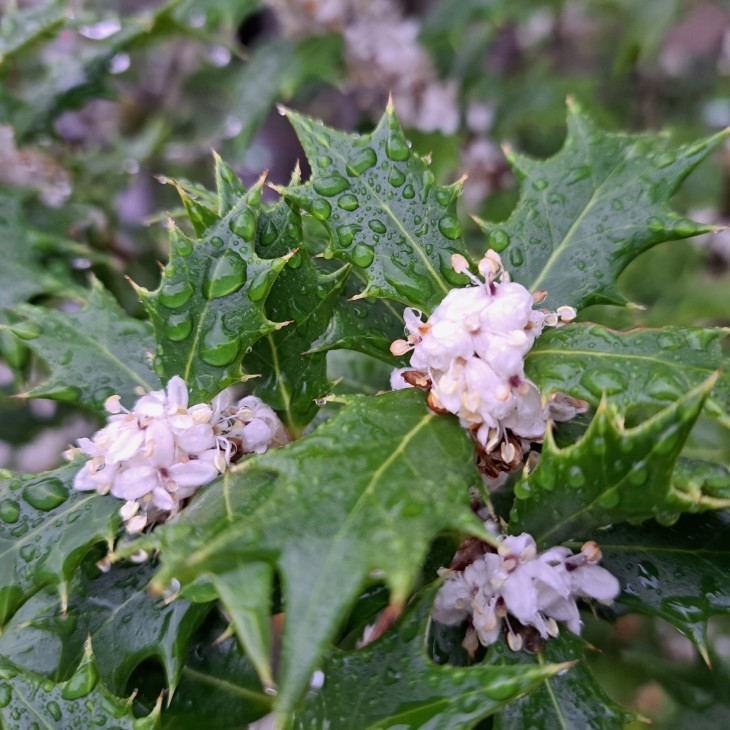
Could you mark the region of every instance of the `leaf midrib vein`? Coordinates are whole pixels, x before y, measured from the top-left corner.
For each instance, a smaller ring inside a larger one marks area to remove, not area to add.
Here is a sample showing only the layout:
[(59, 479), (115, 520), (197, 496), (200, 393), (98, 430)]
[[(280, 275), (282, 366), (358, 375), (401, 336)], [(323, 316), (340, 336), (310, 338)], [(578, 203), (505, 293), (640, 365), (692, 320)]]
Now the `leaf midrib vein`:
[(545, 279), (550, 270), (554, 265), (557, 259), (561, 257), (564, 251), (570, 244), (572, 238), (590, 212), (600, 199), (604, 188), (613, 177), (621, 168), (625, 160), (622, 156), (606, 177), (595, 189), (590, 199), (580, 214), (571, 225), (563, 239), (554, 249), (537, 277), (528, 287), (532, 291), (536, 290)]

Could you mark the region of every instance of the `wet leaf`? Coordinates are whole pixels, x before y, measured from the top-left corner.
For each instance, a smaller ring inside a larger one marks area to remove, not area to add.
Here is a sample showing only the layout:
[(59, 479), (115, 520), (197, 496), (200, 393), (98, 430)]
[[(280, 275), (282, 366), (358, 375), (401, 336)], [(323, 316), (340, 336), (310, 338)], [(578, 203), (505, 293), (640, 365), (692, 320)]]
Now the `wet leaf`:
[(134, 730), (152, 730), (158, 726), (159, 707), (146, 717), (136, 719), (132, 711), (132, 698), (122, 699), (113, 695), (99, 680), (97, 666), (89, 641), (83, 657), (74, 675), (67, 682), (55, 683), (42, 676), (24, 670), (0, 656), (0, 718), (4, 727), (20, 730), (33, 730), (40, 727), (74, 730), (86, 730), (91, 727), (104, 726)]
[[(563, 391), (597, 406), (603, 395), (625, 415), (634, 409), (647, 406), (658, 408), (675, 401), (689, 390), (704, 381), (725, 364), (721, 343), (729, 336), (726, 329), (686, 328), (635, 329), (621, 332), (593, 324), (575, 324), (552, 330), (546, 330), (536, 341), (526, 360), (526, 372), (544, 394)], [(724, 371), (707, 401), (708, 411), (725, 414), (730, 408), (730, 372)]]
[(449, 529), (488, 537), (469, 506), (468, 488), (481, 482), (475, 468), (472, 442), (453, 418), (438, 416), (427, 409), (421, 392), (402, 391), (377, 397), (352, 397), (342, 411), (302, 440), (242, 463), (199, 495), (182, 516), (120, 552), (136, 550), (140, 544), (162, 549), (162, 569), (155, 583), (161, 588), (175, 576), (184, 586), (202, 575), (224, 573), (235, 566), (264, 561), (274, 563), (281, 576), (286, 622), (276, 704), (283, 717), (295, 707), (342, 620), (367, 579), (375, 571), (390, 588), (392, 605), (403, 606), (414, 584), (431, 541), (439, 532)]
[(260, 212), (261, 181), (246, 193), (224, 164), (217, 161), (219, 208), (216, 212), (179, 190), (198, 239), (192, 241), (171, 223), (171, 256), (163, 272), (159, 288), (153, 292), (140, 288), (139, 293), (153, 323), (157, 344), (154, 369), (165, 381), (177, 374), (187, 382), (192, 402), (206, 401), (226, 387), (243, 379), (242, 360), (248, 349), (259, 339), (283, 325), (270, 321), (265, 314), (264, 304), (275, 279), (286, 263), (286, 258), (261, 259), (254, 250)]
[(305, 699), (303, 709), (295, 714), (293, 727), (300, 729), (331, 726), (353, 729), (442, 727), (456, 730), (471, 728), (522, 693), (534, 692), (545, 681), (565, 667), (561, 663), (526, 666), (492, 666), (484, 664), (466, 668), (435, 664), (426, 655), (424, 641), (434, 592), (428, 591), (414, 601), (402, 619), (379, 640), (363, 649), (347, 652), (334, 652), (320, 668), (324, 675), (322, 689), (312, 689)]
[(17, 609), (31, 596), (47, 584), (57, 585), (62, 597), (67, 595), (69, 582), (80, 562), (95, 543), (111, 542), (121, 522), (118, 500), (102, 497), (95, 493), (77, 492), (72, 489), (73, 479), (80, 466), (77, 462), (40, 475), (14, 475), (6, 471), (0, 472), (0, 625), (4, 625)]
[(713, 226), (701, 224), (682, 217), (671, 209), (670, 200), (688, 174), (726, 138), (726, 131), (698, 142), (673, 148), (664, 135), (645, 133), (637, 135), (608, 133), (600, 129), (575, 101), (568, 100), (568, 135), (563, 147), (556, 155), (546, 160), (536, 160), (514, 152), (509, 154), (512, 166), (521, 183), (521, 197), (518, 205), (506, 223), (496, 224), (481, 222), (491, 248), (505, 252), (504, 259), (513, 279), (534, 291), (545, 290), (549, 293), (544, 305), (554, 308), (565, 304), (580, 308), (593, 304), (624, 304), (625, 300), (614, 287), (617, 277), (629, 263), (644, 251), (661, 242), (685, 238), (713, 230)]
[(272, 210), (263, 212), (260, 220), (257, 252), (263, 259), (294, 254), (273, 285), (266, 302), (266, 313), (272, 320), (291, 322), (283, 329), (269, 333), (255, 344), (245, 363), (248, 370), (262, 375), (251, 383), (255, 393), (278, 412), (292, 436), (296, 437), (317, 413), (316, 398), (326, 395), (330, 388), (324, 352), (310, 353), (313, 344), (328, 327), (350, 269), (347, 265), (330, 274), (321, 274), (315, 269), (308, 251), (302, 247), (301, 217), (297, 208), (291, 209), (283, 201)]
[(551, 433), (547, 434), (539, 465), (515, 486), (515, 502), (510, 515), (510, 531), (515, 534), (525, 531), (531, 533), (539, 544), (549, 546), (577, 535), (591, 535), (596, 528), (628, 520), (639, 521), (654, 517), (666, 519), (683, 512), (696, 512), (728, 506), (727, 501), (702, 494), (698, 497), (672, 486), (672, 474), (675, 462), (713, 384), (713, 378), (697, 387), (650, 419), (633, 428), (625, 428), (622, 421), (604, 400), (583, 437), (572, 445), (558, 449)]
[(174, 690), (182, 675), (184, 659), (192, 636), (210, 609), (210, 604), (197, 604), (181, 599), (166, 603), (162, 598), (149, 595), (147, 585), (158, 565), (152, 561), (142, 565), (128, 564), (114, 565), (106, 575), (96, 570), (94, 576), (81, 575), (70, 587), (67, 612), (59, 605), (58, 596), (49, 591), (37, 594), (19, 609), (0, 639), (0, 653), (18, 665), (56, 680), (67, 679), (82, 657), (86, 638), (90, 636), (95, 647), (95, 661), (102, 681), (115, 693), (124, 694), (130, 676), (141, 663), (151, 659), (158, 661), (165, 672), (167, 686)]
[(451, 266), (451, 253), (467, 254), (456, 212), (456, 202), (461, 189), (460, 182), (445, 188), (437, 185), (426, 161), (411, 150), (390, 105), (376, 129), (370, 135), (350, 135), (327, 127), (320, 122), (291, 111), (286, 112), (304, 148), (312, 170), (311, 180), (303, 186), (283, 189), (282, 193), (324, 224), (332, 237), (326, 255), (342, 259), (363, 270), (367, 281), (362, 296), (392, 299), (430, 313), (453, 286), (467, 283), (466, 277), (455, 273)]
[(583, 640), (564, 629), (558, 638), (551, 638), (547, 640), (542, 651), (536, 655), (525, 652), (513, 653), (502, 644), (499, 648), (500, 657), (496, 660), (497, 666), (502, 666), (502, 662), (510, 666), (531, 667), (545, 667), (559, 662), (578, 661), (568, 671), (547, 679), (531, 693), (508, 704), (495, 718), (495, 730), (521, 730), (525, 728), (539, 728), (547, 730), (553, 728), (590, 728), (594, 730), (623, 730), (626, 724), (636, 719), (636, 715), (612, 700), (598, 683), (584, 660), (585, 653), (590, 647)]
[(122, 402), (130, 407), (139, 395), (138, 388), (147, 391), (160, 387), (159, 379), (152, 370), (150, 360), (153, 347), (152, 329), (148, 323), (134, 319), (125, 314), (115, 300), (95, 279), (86, 304), (79, 312), (68, 313), (28, 304), (20, 305), (14, 310), (23, 320), (10, 329), (47, 363), (50, 373), (48, 379), (25, 393), (27, 397), (50, 398), (70, 402), (76, 402), (101, 410), (107, 397), (115, 393), (122, 395)]
[(683, 517), (671, 527), (660, 527), (650, 521), (640, 526), (618, 525), (599, 537), (603, 558), (602, 565), (618, 577), (623, 592), (617, 600), (632, 611), (661, 617), (673, 625), (694, 642), (705, 656), (707, 655), (706, 636), (707, 621), (713, 615), (730, 613), (730, 511), (722, 511), (709, 514)]
[(3, 263), (0, 267), (0, 309), (12, 307), (41, 294), (76, 294), (75, 288), (71, 282), (64, 277), (60, 278), (48, 271), (43, 262), (42, 252), (37, 244), (38, 232), (30, 222), (23, 205), (28, 197), (27, 191), (14, 190), (0, 185), (0, 206), (3, 212), (0, 222), (0, 254)]
[(346, 282), (343, 296), (337, 299), (334, 305), (332, 317), (327, 327), (312, 345), (309, 352), (322, 352), (341, 349), (353, 350), (374, 357), (395, 367), (404, 367), (403, 359), (394, 357), (390, 352), (390, 346), (393, 341), (403, 337), (404, 331), (403, 308), (400, 304), (386, 299), (352, 299), (361, 289), (366, 277), (360, 269), (354, 269)]
[(66, 4), (57, 0), (52, 0), (40, 6), (24, 8), (20, 10), (13, 6), (4, 8), (3, 16), (0, 20), (0, 64), (8, 61), (17, 53), (24, 49), (35, 41), (51, 36), (62, 26), (68, 11)]

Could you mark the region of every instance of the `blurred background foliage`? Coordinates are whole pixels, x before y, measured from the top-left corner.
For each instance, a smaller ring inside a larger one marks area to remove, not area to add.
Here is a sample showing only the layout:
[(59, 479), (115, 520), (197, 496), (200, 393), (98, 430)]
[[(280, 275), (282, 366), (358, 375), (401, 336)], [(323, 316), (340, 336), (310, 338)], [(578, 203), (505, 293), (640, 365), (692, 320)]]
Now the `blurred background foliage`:
[[(15, 322), (10, 308), (24, 301), (39, 301), (72, 310), (84, 302), (90, 273), (101, 279), (131, 313), (141, 314), (125, 275), (150, 288), (157, 284), (157, 262), (166, 258), (165, 214), (180, 214), (172, 179), (195, 182), (202, 197), (212, 184), (211, 147), (220, 153), (248, 185), (267, 169), (272, 183), (286, 183), (297, 160), (307, 169), (298, 141), (275, 105), (285, 104), (344, 129), (365, 131), (380, 117), (389, 93), (417, 151), (431, 154), (438, 181), (451, 182), (467, 172), (461, 211), (494, 220), (506, 218), (519, 192), (500, 146), (505, 144), (536, 156), (548, 156), (561, 147), (565, 133), (565, 97), (571, 94), (608, 129), (666, 130), (677, 143), (698, 138), (730, 125), (730, 0), (245, 0), (96, 0), (0, 0), (0, 254), (8, 283), (0, 294), (0, 466), (34, 472), (54, 465), (66, 444), (94, 429), (90, 415), (56, 402), (13, 399), (19, 385), (41, 378), (40, 364), (2, 326)], [(713, 623), (713, 675), (703, 664), (689, 642), (660, 623), (632, 616), (619, 618), (608, 643), (613, 649), (593, 660), (610, 693), (662, 727), (681, 728), (729, 717), (730, 709), (716, 698), (730, 671), (730, 631), (724, 622)], [(619, 284), (636, 308), (593, 307), (582, 317), (618, 327), (702, 324), (730, 326), (730, 230), (653, 249), (628, 268)], [(730, 225), (730, 147), (726, 146), (689, 178), (675, 205), (696, 219)], [(343, 375), (342, 389), (374, 392), (387, 382), (387, 368), (352, 353), (335, 353), (331, 365), (332, 376)], [(728, 431), (709, 421), (698, 426), (688, 455), (730, 460)], [(482, 253), (484, 237), (475, 225), (465, 228), (471, 249)]]

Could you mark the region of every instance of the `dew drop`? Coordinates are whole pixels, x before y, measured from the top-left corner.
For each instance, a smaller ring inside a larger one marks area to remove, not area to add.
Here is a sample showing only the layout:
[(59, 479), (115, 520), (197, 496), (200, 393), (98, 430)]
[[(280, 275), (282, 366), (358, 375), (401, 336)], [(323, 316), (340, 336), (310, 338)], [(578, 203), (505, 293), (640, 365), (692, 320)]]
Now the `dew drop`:
[(7, 707), (11, 700), (12, 694), (12, 687), (6, 682), (2, 682), (0, 685), (0, 707)]
[(388, 231), (385, 225), (382, 221), (375, 219), (368, 221), (368, 227), (375, 233), (380, 234), (384, 234)]
[(253, 212), (248, 209), (244, 209), (230, 221), (229, 226), (231, 231), (245, 241), (253, 241), (256, 231), (257, 226), (256, 222), (256, 218)]
[(218, 236), (215, 236), (210, 239), (210, 245), (214, 247), (215, 248), (221, 248), (224, 246), (224, 242), (222, 238)]
[(411, 152), (407, 142), (401, 133), (392, 133), (389, 137), (386, 143), (386, 154), (391, 160), (398, 161), (404, 161), (409, 159)]
[(68, 497), (68, 491), (60, 480), (51, 478), (36, 482), (25, 487), (23, 491), (23, 498), (32, 506), (37, 509), (44, 511), (48, 511), (53, 509), (66, 501)]
[(362, 244), (357, 244), (352, 252), (352, 262), (359, 267), (364, 268), (370, 265), (374, 259), (375, 253), (372, 247)]
[(32, 561), (35, 557), (37, 553), (37, 547), (31, 544), (22, 546), (19, 551), (20, 556), (24, 561), (28, 562)]
[(333, 161), (331, 157), (326, 155), (323, 155), (317, 158), (317, 164), (321, 167), (327, 167), (331, 165)]
[(548, 181), (543, 178), (538, 178), (533, 182), (533, 186), (536, 190), (540, 191), (545, 190), (548, 186)]
[(510, 243), (510, 236), (503, 230), (497, 229), (490, 232), (489, 237), (489, 247), (493, 249), (495, 252), (499, 253), (505, 249)]
[(485, 684), (483, 691), (487, 696), (496, 701), (504, 701), (510, 698), (516, 694), (519, 688), (519, 687), (514, 681), (506, 680), (498, 680), (491, 684)]
[(678, 236), (685, 237), (693, 236), (698, 232), (699, 226), (694, 222), (688, 219), (681, 219), (676, 221), (672, 227), (672, 232)]
[(569, 485), (573, 487), (579, 487), (585, 484), (585, 476), (582, 470), (579, 466), (575, 465), (569, 469), (567, 480)]
[(23, 340), (34, 340), (42, 334), (42, 330), (40, 326), (33, 322), (29, 321), (24, 321), (13, 325), (10, 329), (17, 337)]
[(518, 267), (522, 265), (524, 261), (524, 257), (521, 248), (513, 246), (508, 250), (510, 264), (514, 267)]
[(344, 225), (337, 228), (336, 232), (339, 244), (344, 248), (349, 247), (352, 243), (356, 234), (362, 229), (359, 225), (351, 224), (353, 225)]
[(72, 700), (87, 696), (94, 688), (98, 680), (98, 674), (95, 666), (91, 662), (87, 662), (78, 669), (76, 673), (65, 685), (62, 690), (62, 697), (67, 700)]
[(262, 300), (266, 295), (269, 290), (272, 274), (268, 270), (264, 270), (255, 275), (251, 282), (248, 292), (249, 299), (254, 302)]
[(325, 200), (318, 199), (311, 202), (310, 212), (313, 217), (321, 221), (329, 219), (331, 215), (331, 205)]
[(200, 356), (203, 361), (212, 366), (218, 367), (222, 367), (231, 363), (235, 360), (239, 352), (240, 346), (239, 342), (237, 338), (232, 338), (223, 331), (221, 317), (216, 317), (212, 327), (208, 330), (203, 338), (202, 344), (200, 350)]
[(665, 227), (663, 222), (659, 217), (654, 216), (647, 219), (646, 224), (649, 229), (653, 232), (659, 232), (663, 231)]
[(7, 523), (12, 524), (18, 521), (20, 513), (20, 507), (18, 502), (12, 499), (7, 498), (0, 501), (0, 519)]
[(338, 200), (338, 206), (342, 209), (348, 211), (355, 211), (359, 206), (359, 202), (356, 196), (352, 194), (343, 194)]
[(625, 389), (626, 385), (625, 377), (619, 371), (605, 368), (591, 369), (586, 370), (581, 378), (580, 383), (593, 395), (599, 399), (603, 393), (611, 395), (621, 392)]
[(392, 167), (389, 172), (388, 179), (389, 183), (394, 187), (400, 187), (404, 183), (406, 179), (406, 175), (400, 170), (396, 167)]
[(337, 174), (335, 174), (327, 177), (316, 179), (313, 183), (314, 190), (321, 195), (329, 197), (336, 195), (348, 189), (350, 186), (349, 182), (345, 178)]
[(673, 164), (676, 160), (676, 155), (672, 152), (667, 151), (665, 152), (659, 153), (653, 156), (652, 162), (656, 168), (661, 169), (665, 168)]
[(402, 195), (406, 199), (413, 199), (415, 196), (415, 191), (412, 185), (409, 184), (404, 187)]
[(46, 704), (46, 709), (48, 713), (52, 718), (56, 722), (60, 722), (62, 718), (62, 712), (60, 707), (57, 702), (51, 701)]
[(216, 299), (230, 294), (240, 289), (246, 283), (246, 262), (242, 257), (233, 251), (227, 251), (212, 261), (203, 283), (203, 294), (208, 299)]
[(271, 219), (267, 217), (260, 233), (259, 242), (264, 246), (269, 246), (275, 241), (278, 235), (277, 227)]
[(348, 173), (355, 176), (360, 176), (367, 170), (373, 167), (377, 162), (377, 153), (371, 148), (365, 147), (353, 156), (346, 166)]
[(438, 227), (442, 234), (447, 238), (451, 240), (456, 240), (460, 238), (462, 233), (461, 225), (456, 217), (450, 216), (446, 216), (439, 220)]
[(175, 342), (183, 341), (190, 335), (193, 326), (192, 317), (188, 311), (171, 315), (165, 322), (164, 329), (166, 337)]
[(177, 282), (166, 283), (160, 291), (159, 296), (160, 303), (166, 307), (172, 309), (180, 307), (190, 300), (194, 292), (192, 285), (183, 279)]

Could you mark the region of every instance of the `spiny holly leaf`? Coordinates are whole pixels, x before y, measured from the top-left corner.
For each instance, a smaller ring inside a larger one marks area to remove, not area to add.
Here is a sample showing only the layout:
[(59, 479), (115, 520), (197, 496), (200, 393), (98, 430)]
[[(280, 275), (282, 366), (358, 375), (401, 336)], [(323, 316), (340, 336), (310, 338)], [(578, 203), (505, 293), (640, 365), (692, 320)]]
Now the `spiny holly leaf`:
[(590, 728), (594, 730), (623, 730), (627, 723), (637, 719), (635, 714), (617, 704), (606, 694), (582, 659), (588, 647), (585, 641), (564, 629), (559, 637), (548, 639), (542, 651), (536, 655), (521, 652), (515, 653), (506, 648), (503, 642), (492, 649), (491, 656), (498, 666), (508, 665), (526, 667), (544, 667), (549, 662), (555, 663), (579, 660), (577, 664), (565, 673), (549, 678), (528, 695), (508, 704), (495, 718), (495, 730), (522, 730), (526, 728)]
[[(309, 683), (311, 675), (367, 577), (377, 573), (389, 587), (395, 611), (404, 606), (433, 537), (447, 528), (490, 538), (468, 505), (468, 487), (481, 483), (474, 466), (473, 443), (453, 418), (434, 415), (425, 405), (422, 393), (409, 390), (374, 397), (353, 397), (341, 412), (303, 439), (242, 463), (200, 494), (182, 516), (120, 552), (136, 550), (139, 545), (162, 548), (162, 569), (156, 581), (161, 590), (174, 576), (184, 585), (203, 575), (222, 574), (236, 566), (264, 560), (275, 564), (281, 576), (286, 622), (276, 707), (283, 717), (290, 713)], [(261, 594), (259, 602), (269, 604), (269, 596)], [(224, 603), (232, 613), (237, 606)]]
[[(286, 257), (264, 260), (256, 254), (255, 246), (262, 182), (260, 181), (222, 216), (179, 191), (199, 240), (192, 241), (171, 223), (171, 258), (164, 270), (159, 288), (152, 293), (140, 288), (140, 296), (152, 320), (157, 340), (155, 369), (165, 381), (177, 374), (187, 382), (193, 401), (208, 400), (227, 386), (243, 379), (241, 363), (245, 353), (257, 340), (285, 324), (270, 322), (264, 311), (265, 300), (275, 279), (286, 263)], [(230, 181), (219, 179), (219, 198), (230, 200)]]
[[(19, 609), (0, 640), (0, 653), (24, 668), (52, 676), (55, 680), (68, 678), (70, 669), (79, 663), (87, 636), (91, 637), (96, 648), (96, 663), (102, 680), (113, 692), (124, 693), (132, 673), (144, 660), (155, 659), (160, 663), (165, 673), (167, 685), (173, 692), (181, 677), (185, 655), (193, 634), (210, 609), (210, 604), (195, 604), (182, 599), (167, 603), (147, 592), (147, 584), (157, 568), (156, 562), (140, 565), (128, 564), (114, 565), (108, 573), (80, 577), (71, 585), (68, 598), (68, 608), (65, 612), (52, 592), (40, 592)], [(55, 666), (49, 667), (48, 662), (53, 661)]]
[(638, 526), (620, 525), (601, 535), (599, 542), (603, 553), (602, 565), (616, 576), (622, 587), (622, 594), (617, 600), (633, 611), (661, 617), (673, 625), (695, 643), (707, 658), (706, 634), (707, 622), (712, 615), (730, 613), (730, 511), (721, 511), (705, 515), (683, 517), (672, 527), (660, 527), (651, 522)]
[(330, 274), (320, 274), (315, 268), (307, 251), (302, 248), (301, 216), (297, 207), (291, 208), (283, 201), (272, 210), (264, 212), (259, 222), (257, 253), (266, 258), (281, 257), (294, 253), (274, 284), (266, 302), (266, 314), (275, 321), (291, 321), (283, 330), (271, 332), (257, 342), (245, 362), (247, 369), (262, 374), (252, 384), (255, 393), (278, 411), (292, 436), (297, 437), (318, 411), (314, 399), (327, 394), (330, 384), (327, 374), (325, 353), (305, 354), (327, 328), (350, 269), (348, 265)]
[(147, 717), (136, 719), (132, 711), (132, 698), (122, 699), (111, 694), (100, 681), (90, 640), (75, 674), (68, 681), (57, 684), (40, 675), (28, 672), (0, 656), (0, 718), (2, 726), (16, 730), (35, 730), (39, 728), (62, 728), (70, 730), (86, 730), (91, 727), (104, 726), (134, 730), (152, 730), (158, 726), (159, 706)]
[(118, 500), (101, 497), (95, 493), (77, 492), (72, 489), (73, 480), (80, 464), (71, 464), (52, 471), (37, 475), (14, 475), (6, 471), (0, 471), (0, 625), (1, 627), (26, 600), (46, 584), (57, 584), (64, 604), (67, 594), (67, 585), (80, 562), (92, 546), (100, 541), (111, 542), (121, 522)]
[[(270, 711), (272, 698), (263, 692), (253, 665), (240, 649), (235, 636), (220, 640), (226, 627), (222, 620), (209, 620), (201, 629), (194, 639), (184, 664), (182, 679), (168, 707), (162, 707), (162, 729), (198, 730), (202, 727), (209, 727), (214, 717), (216, 730), (240, 730)], [(151, 708), (156, 700), (155, 696), (145, 696), (146, 704)], [(145, 688), (141, 686), (140, 695), (145, 695)]]
[(403, 337), (404, 330), (403, 309), (399, 304), (385, 299), (353, 299), (366, 280), (365, 272), (354, 268), (345, 285), (344, 296), (337, 299), (328, 326), (312, 345), (309, 352), (316, 353), (340, 349), (354, 350), (379, 359), (395, 367), (401, 367), (405, 364), (401, 358), (395, 358), (390, 351), (390, 346), (393, 341)]
[(325, 225), (332, 238), (326, 254), (342, 259), (364, 270), (368, 281), (362, 296), (391, 298), (430, 313), (453, 286), (468, 283), (466, 277), (455, 273), (451, 265), (452, 253), (467, 254), (455, 208), (462, 183), (444, 187), (436, 185), (427, 161), (412, 152), (390, 104), (377, 128), (370, 135), (350, 135), (327, 127), (320, 122), (290, 111), (286, 112), (303, 146), (312, 170), (312, 180), (300, 187), (282, 189), (282, 194), (297, 203)]
[(16, 307), (14, 312), (24, 319), (10, 329), (49, 365), (50, 377), (23, 395), (30, 397), (40, 397), (80, 403), (86, 406), (101, 409), (106, 398), (116, 392), (128, 406), (137, 398), (140, 387), (146, 391), (159, 387), (159, 379), (151, 369), (150, 360), (153, 345), (152, 330), (149, 323), (130, 318), (98, 281), (94, 280), (86, 305), (79, 312), (69, 313), (26, 304)]
[(677, 462), (672, 477), (673, 486), (695, 499), (699, 499), (703, 493), (722, 498), (730, 498), (730, 466), (688, 458), (680, 458)]
[(48, 272), (44, 266), (37, 243), (38, 235), (23, 209), (23, 205), (28, 196), (27, 192), (11, 189), (0, 185), (0, 207), (3, 212), (0, 218), (0, 254), (3, 263), (0, 267), (0, 309), (14, 306), (41, 294), (77, 294), (71, 282), (63, 280)]
[(505, 248), (512, 278), (533, 291), (548, 291), (547, 306), (571, 305), (580, 308), (593, 304), (623, 304), (626, 300), (615, 290), (615, 280), (627, 265), (642, 252), (661, 242), (684, 238), (711, 231), (714, 227), (685, 219), (673, 212), (669, 201), (687, 175), (727, 136), (727, 131), (693, 144), (671, 149), (665, 136), (653, 134), (628, 135), (607, 133), (596, 126), (574, 101), (568, 100), (568, 135), (562, 150), (548, 160), (536, 160), (511, 152), (509, 156), (515, 173), (521, 180), (521, 199), (508, 221), (501, 224), (480, 222), (489, 239), (489, 246), (500, 251)]
[(13, 7), (5, 7), (3, 16), (0, 20), (0, 64), (4, 63), (25, 47), (37, 40), (50, 36), (63, 25), (68, 9), (65, 3), (53, 0), (38, 7), (25, 8), (21, 10)]
[(564, 663), (539, 666), (500, 666), (478, 665), (467, 668), (437, 665), (426, 656), (424, 640), (434, 591), (427, 591), (410, 606), (401, 622), (373, 644), (357, 651), (333, 653), (323, 665), (324, 683), (322, 689), (310, 691), (303, 709), (295, 714), (293, 726), (301, 730), (329, 725), (356, 730), (388, 728), (415, 728), (428, 727), (461, 730), (475, 727), (480, 720), (490, 715), (519, 695), (533, 691), (544, 681), (567, 667)]
[(594, 418), (583, 437), (574, 444), (561, 449), (557, 447), (551, 432), (547, 432), (539, 466), (515, 486), (515, 502), (510, 515), (510, 531), (516, 534), (525, 531), (531, 533), (539, 543), (553, 545), (567, 538), (590, 533), (595, 528), (627, 520), (635, 521), (684, 512), (696, 512), (730, 505), (727, 501), (703, 495), (695, 497), (673, 487), (671, 481), (674, 464), (714, 382), (714, 378), (695, 388), (671, 405), (636, 427), (627, 429), (605, 400), (601, 402)]
[[(642, 328), (621, 332), (593, 324), (575, 324), (547, 331), (537, 339), (526, 359), (526, 372), (544, 394), (559, 391), (567, 393), (597, 406), (603, 395), (625, 415), (634, 408), (645, 406), (659, 407), (675, 401), (689, 390), (704, 381), (725, 364), (721, 343), (728, 335), (728, 329), (676, 328), (646, 329)], [(730, 409), (730, 372), (724, 371), (707, 402), (709, 412), (724, 414)]]

